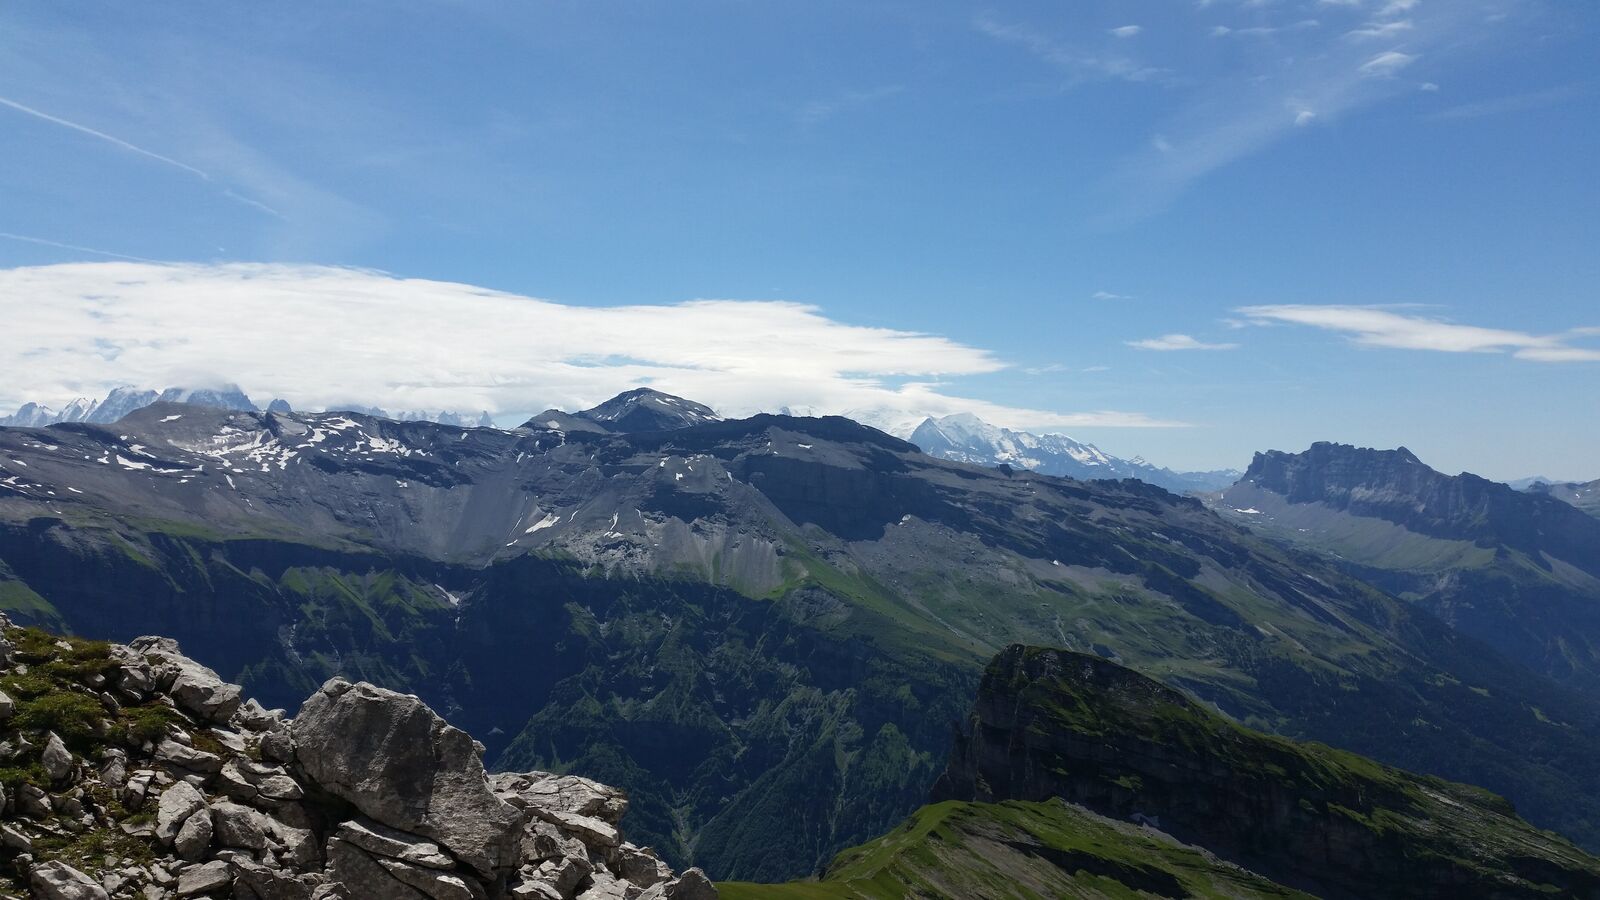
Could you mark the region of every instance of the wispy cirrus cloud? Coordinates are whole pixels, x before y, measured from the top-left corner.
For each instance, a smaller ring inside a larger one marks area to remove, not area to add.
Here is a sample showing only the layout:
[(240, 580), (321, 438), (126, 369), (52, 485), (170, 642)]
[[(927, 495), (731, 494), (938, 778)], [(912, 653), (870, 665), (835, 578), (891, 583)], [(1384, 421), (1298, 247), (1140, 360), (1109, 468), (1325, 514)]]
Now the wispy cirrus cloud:
[(1404, 68), (1415, 62), (1418, 56), (1396, 50), (1389, 50), (1377, 54), (1359, 66), (1358, 71), (1363, 75), (1369, 77), (1391, 77)]
[(903, 93), (905, 89), (903, 85), (886, 85), (870, 89), (845, 91), (832, 97), (810, 100), (802, 104), (795, 114), (795, 122), (804, 128), (817, 126), (838, 115), (869, 106)]
[(157, 262), (156, 260), (68, 243), (61, 242), (33, 236), (17, 234), (9, 232), (0, 232), (0, 238), (15, 241), (62, 249), (80, 253), (87, 253), (98, 256), (137, 262)]
[(1266, 4), (1211, 4), (1202, 8), (1203, 19), (1193, 26), (1228, 40), (1228, 52), (1209, 68), (1180, 69), (1178, 79), (1195, 85), (1177, 111), (1154, 127), (1149, 144), (1128, 154), (1102, 184), (1106, 211), (1098, 218), (1101, 227), (1118, 228), (1160, 210), (1199, 180), (1296, 133), (1315, 131), (1304, 126), (1329, 123), (1390, 99), (1414, 93), (1418, 84), (1403, 76), (1425, 67), (1431, 70), (1454, 63), (1495, 38), (1498, 26), (1488, 25), (1485, 13), (1515, 11), (1509, 0), (1486, 0), (1482, 3), (1350, 2), (1286, 2)]
[(178, 169), (205, 180), (211, 180), (210, 174), (196, 167), (150, 150), (104, 132), (51, 114), (7, 98), (0, 97), (0, 105), (43, 121), (66, 128), (97, 139), (130, 152)]
[[(200, 168), (145, 148), (126, 140), (88, 126), (56, 116), (8, 98), (0, 97), (0, 105), (33, 118), (83, 134), (124, 150), (187, 173), (207, 182), (216, 182), (211, 174)], [(218, 186), (221, 193), (230, 199), (276, 217), (282, 217), (276, 209), (224, 186)]]
[(1567, 84), (1549, 88), (1456, 105), (1431, 114), (1427, 118), (1433, 121), (1469, 120), (1489, 116), (1522, 112), (1550, 107), (1586, 95), (1594, 90), (1593, 86), (1585, 84)]
[(1235, 343), (1209, 343), (1201, 341), (1188, 334), (1172, 333), (1153, 338), (1125, 341), (1127, 345), (1135, 348), (1155, 351), (1224, 350), (1236, 349), (1239, 345)]
[(1390, 39), (1399, 37), (1412, 30), (1415, 26), (1410, 20), (1402, 19), (1389, 21), (1374, 21), (1345, 33), (1347, 37), (1367, 39)]
[(0, 387), (0, 406), (31, 400), (57, 404), (121, 384), (152, 386), (236, 382), (257, 397), (281, 397), (304, 409), (355, 403), (398, 409), (486, 410), (510, 422), (552, 405), (572, 409), (593, 404), (629, 387), (648, 385), (698, 399), (734, 415), (791, 407), (825, 413), (872, 411), (882, 422), (967, 411), (1004, 425), (1153, 427), (1179, 424), (1123, 410), (1059, 411), (1021, 408), (958, 396), (949, 382), (1009, 368), (990, 351), (937, 335), (849, 324), (830, 318), (815, 306), (784, 301), (698, 300), (670, 304), (599, 307), (571, 305), (464, 284), (397, 277), (368, 270), (320, 266), (251, 264), (146, 264), (129, 262), (72, 264), (0, 270), (0, 366), (9, 376)]
[(1543, 335), (1520, 331), (1459, 324), (1436, 318), (1400, 314), (1387, 309), (1365, 306), (1333, 305), (1265, 305), (1238, 308), (1236, 312), (1252, 322), (1305, 325), (1344, 334), (1361, 346), (1459, 353), (1509, 353), (1516, 358), (1539, 362), (1600, 362), (1600, 349), (1576, 345), (1574, 341), (1598, 333), (1600, 329), (1584, 327), (1557, 334)]
[[(70, 165), (91, 164), (104, 173), (95, 183), (41, 170), (37, 188), (67, 209), (91, 206), (113, 191), (126, 202), (127, 221), (144, 247), (159, 244), (194, 259), (220, 254), (292, 259), (333, 258), (384, 233), (390, 221), (362, 196), (372, 166), (367, 155), (373, 144), (410, 151), (423, 143), (384, 124), (398, 120), (430, 135), (451, 134), (399, 109), (391, 116), (381, 94), (368, 92), (297, 54), (262, 54), (274, 41), (225, 40), (222, 20), (244, 21), (244, 10), (188, 28), (187, 21), (153, 9), (121, 10), (144, 31), (119, 37), (104, 29), (52, 27), (45, 17), (7, 17), (8, 52), (0, 56), (0, 80), (11, 87), (0, 106), (0, 120), (31, 121), (41, 126), (35, 148)], [(407, 185), (457, 184), (449, 167), (437, 165)], [(176, 180), (149, 177), (156, 170), (191, 180), (192, 191)], [(14, 231), (32, 232), (15, 222), (0, 222)], [(248, 209), (243, 216), (225, 208), (230, 205)], [(384, 203), (404, 192), (383, 193)]]
[[(999, 42), (1019, 46), (1041, 60), (1063, 71), (1075, 82), (1114, 80), (1137, 82), (1157, 81), (1171, 75), (1168, 69), (1147, 64), (1129, 55), (1104, 49), (1089, 49), (1056, 37), (1045, 31), (1028, 25), (1001, 21), (985, 13), (974, 20), (974, 28), (980, 33)], [(1117, 38), (1129, 38), (1139, 33), (1139, 26), (1124, 26), (1110, 32)], [(1122, 34), (1116, 33), (1128, 28), (1136, 29)]]

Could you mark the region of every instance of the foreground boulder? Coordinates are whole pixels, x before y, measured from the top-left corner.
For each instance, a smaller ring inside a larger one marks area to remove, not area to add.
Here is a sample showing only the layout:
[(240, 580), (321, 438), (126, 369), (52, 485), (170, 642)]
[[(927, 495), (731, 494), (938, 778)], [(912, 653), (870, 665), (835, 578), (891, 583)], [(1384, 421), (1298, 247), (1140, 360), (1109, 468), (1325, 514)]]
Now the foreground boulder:
[(717, 893), (697, 868), (678, 876), (650, 850), (627, 843), (618, 826), (628, 804), (622, 791), (579, 777), (538, 772), (486, 774), (479, 745), (412, 696), (334, 678), (308, 699), (294, 721), (256, 704), (165, 638), (143, 638), (121, 647), (16, 628), (0, 616), (0, 685), (14, 708), (0, 727), (0, 765), (25, 776), (5, 787), (0, 816), (0, 895), (60, 900), (174, 900), (191, 897), (278, 900), (707, 900)]
[(104, 888), (84, 873), (58, 861), (50, 861), (36, 866), (31, 873), (30, 883), (35, 896), (49, 900), (107, 900), (108, 895)]
[(369, 685), (333, 679), (306, 701), (290, 730), (296, 768), (321, 789), (353, 804), (364, 814), (385, 825), (436, 840), (447, 851), (489, 881), (503, 880), (516, 866), (522, 814), (491, 793), (479, 750), (469, 735), (447, 724), (417, 698)]

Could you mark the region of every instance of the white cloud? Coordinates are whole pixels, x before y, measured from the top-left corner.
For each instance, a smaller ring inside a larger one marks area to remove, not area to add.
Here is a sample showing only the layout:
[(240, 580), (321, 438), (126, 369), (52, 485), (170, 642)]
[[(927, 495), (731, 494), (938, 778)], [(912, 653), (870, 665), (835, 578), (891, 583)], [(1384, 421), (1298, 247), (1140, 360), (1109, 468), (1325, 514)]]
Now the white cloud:
[(1318, 28), (1322, 25), (1319, 19), (1303, 19), (1297, 21), (1275, 26), (1264, 25), (1243, 27), (1231, 27), (1222, 25), (1214, 26), (1209, 33), (1211, 37), (1225, 37), (1231, 35), (1245, 37), (1268, 38), (1281, 33), (1301, 31)]
[(1164, 68), (1147, 65), (1123, 55), (1082, 51), (1041, 31), (1024, 25), (1004, 23), (984, 14), (974, 21), (974, 27), (981, 33), (999, 42), (1019, 46), (1039, 59), (1068, 73), (1075, 81), (1120, 80), (1135, 82), (1150, 82), (1162, 79), (1171, 74)]
[(875, 409), (887, 418), (969, 412), (1001, 424), (1155, 426), (1176, 424), (1125, 411), (1060, 412), (1012, 407), (950, 394), (947, 380), (999, 371), (1007, 366), (988, 351), (939, 336), (841, 323), (809, 305), (776, 301), (702, 300), (673, 304), (596, 307), (570, 305), (457, 283), (398, 278), (378, 272), (322, 266), (107, 263), (0, 269), (0, 371), (0, 405), (10, 409), (29, 399), (59, 405), (78, 395), (97, 395), (120, 383), (151, 387), (237, 382), (261, 402), (277, 396), (308, 410), (353, 402), (395, 409), (487, 410), (508, 423), (549, 406), (580, 409), (628, 388), (645, 384), (712, 404), (726, 414), (740, 415), (787, 406), (831, 413)]
[(1347, 36), (1356, 38), (1369, 39), (1387, 39), (1395, 37), (1414, 28), (1414, 23), (1409, 20), (1396, 20), (1385, 22), (1373, 22), (1361, 27), (1347, 32)]
[(1308, 109), (1301, 109), (1296, 112), (1294, 120), (1296, 126), (1304, 126), (1308, 124), (1316, 118), (1316, 113)]
[(1130, 346), (1141, 349), (1161, 351), (1206, 350), (1230, 350), (1239, 347), (1234, 343), (1205, 343), (1187, 334), (1173, 333), (1154, 338), (1125, 342)]
[(1134, 299), (1131, 296), (1118, 294), (1113, 292), (1102, 290), (1092, 293), (1092, 299), (1099, 301), (1113, 301)]
[(1458, 324), (1437, 319), (1404, 315), (1375, 307), (1330, 305), (1269, 305), (1239, 308), (1237, 312), (1256, 322), (1300, 324), (1348, 334), (1355, 343), (1365, 346), (1450, 352), (1510, 353), (1517, 358), (1543, 362), (1600, 361), (1600, 349), (1572, 346), (1570, 340), (1590, 335), (1590, 329), (1582, 328), (1555, 335), (1538, 335), (1526, 332)]
[(1142, 27), (1138, 25), (1134, 24), (1117, 27), (1110, 29), (1109, 33), (1116, 37), (1125, 39), (1134, 37), (1141, 33)]
[(1416, 60), (1418, 56), (1395, 50), (1389, 50), (1376, 55), (1361, 65), (1358, 70), (1363, 75), (1369, 77), (1390, 77)]

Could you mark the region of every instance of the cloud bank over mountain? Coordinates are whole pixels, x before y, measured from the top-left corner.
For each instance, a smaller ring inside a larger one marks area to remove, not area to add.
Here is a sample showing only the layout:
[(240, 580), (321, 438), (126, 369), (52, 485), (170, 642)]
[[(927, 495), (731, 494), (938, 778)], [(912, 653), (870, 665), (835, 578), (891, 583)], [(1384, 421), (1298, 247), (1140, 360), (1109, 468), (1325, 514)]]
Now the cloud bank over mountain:
[(1132, 411), (1065, 412), (1011, 407), (950, 394), (950, 380), (1008, 368), (995, 354), (945, 337), (842, 323), (813, 306), (790, 302), (703, 299), (669, 304), (600, 307), (572, 305), (457, 283), (403, 278), (368, 270), (326, 266), (107, 262), (0, 270), (0, 311), (9, 325), (0, 336), (0, 355), (10, 375), (0, 387), (0, 408), (30, 400), (59, 404), (121, 384), (152, 385), (236, 382), (255, 395), (284, 398), (300, 409), (358, 403), (397, 408), (484, 410), (507, 420), (545, 407), (581, 408), (640, 384), (701, 400), (732, 416), (788, 408), (817, 413), (869, 413), (881, 421), (968, 411), (1001, 424), (1158, 426), (1168, 424)]

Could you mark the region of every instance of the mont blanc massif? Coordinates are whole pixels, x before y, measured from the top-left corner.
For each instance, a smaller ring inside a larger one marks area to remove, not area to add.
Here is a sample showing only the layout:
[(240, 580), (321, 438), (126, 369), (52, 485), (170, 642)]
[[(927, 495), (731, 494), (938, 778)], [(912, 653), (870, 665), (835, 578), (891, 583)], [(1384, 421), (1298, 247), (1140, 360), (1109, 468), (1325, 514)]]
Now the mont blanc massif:
[(1600, 487), (1574, 483), (1510, 485), (1435, 471), (1410, 451), (1329, 444), (1257, 453), (1244, 471), (1176, 472), (1068, 439), (996, 428), (968, 415), (930, 418), (898, 437), (848, 418), (765, 414), (731, 420), (694, 401), (640, 388), (581, 412), (547, 411), (510, 430), (469, 412), (259, 409), (242, 391), (122, 390), (57, 411), (30, 404), (0, 426), (0, 865), (13, 893), (58, 899), (228, 897), (264, 900), (1193, 897), (1600, 898)]

